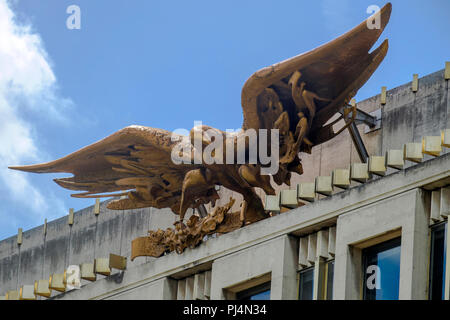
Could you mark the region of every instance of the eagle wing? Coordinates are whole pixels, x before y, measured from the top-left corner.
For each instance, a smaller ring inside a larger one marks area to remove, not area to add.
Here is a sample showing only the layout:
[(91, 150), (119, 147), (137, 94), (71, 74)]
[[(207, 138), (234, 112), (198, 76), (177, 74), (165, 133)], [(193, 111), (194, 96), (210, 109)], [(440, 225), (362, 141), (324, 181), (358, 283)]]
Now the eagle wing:
[[(109, 203), (108, 208), (113, 209), (129, 209), (145, 207), (170, 208), (176, 213), (180, 210), (181, 188), (184, 177), (188, 171), (194, 169), (195, 165), (187, 164), (175, 164), (171, 159), (172, 151), (176, 144), (180, 143), (180, 139), (172, 139), (172, 133), (164, 130), (140, 126), (129, 126), (97, 142), (60, 159), (46, 163), (34, 165), (9, 167), (12, 169), (37, 173), (57, 173), (61, 172), (74, 174), (69, 178), (54, 179), (57, 184), (69, 190), (84, 191), (83, 193), (73, 194), (74, 197), (85, 198), (123, 196)], [(188, 142), (187, 147), (192, 146)]]
[(306, 85), (306, 89), (325, 99), (316, 101), (317, 109), (308, 134), (310, 140), (318, 142), (315, 138), (322, 126), (355, 96), (357, 92), (370, 77), (384, 59), (388, 49), (388, 43), (387, 39), (374, 52), (368, 52), (380, 36), (389, 21), (392, 7), (390, 2), (380, 10), (380, 29), (368, 29), (368, 22), (371, 17), (350, 31), (334, 40), (308, 52), (262, 69), (253, 74), (243, 86), (241, 98), (244, 118), (243, 129), (271, 129), (280, 114), (287, 111), (290, 119), (290, 125), (291, 131), (295, 131), (295, 126), (299, 120), (295, 110), (295, 102), (291, 93), (290, 80), (295, 72), (301, 73), (301, 79)]

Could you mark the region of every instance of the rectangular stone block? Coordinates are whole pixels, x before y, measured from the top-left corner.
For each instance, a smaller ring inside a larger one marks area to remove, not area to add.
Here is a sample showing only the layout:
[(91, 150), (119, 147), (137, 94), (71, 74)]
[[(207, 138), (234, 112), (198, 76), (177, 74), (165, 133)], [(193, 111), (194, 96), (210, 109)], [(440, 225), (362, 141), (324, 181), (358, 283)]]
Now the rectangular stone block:
[(194, 282), (193, 299), (196, 300), (205, 300), (204, 290), (205, 284), (205, 274), (203, 273), (199, 273), (194, 275)]
[(412, 89), (413, 92), (417, 92), (418, 90), (418, 74), (413, 74)]
[(211, 278), (212, 272), (210, 271), (206, 271), (205, 274), (205, 285), (204, 294), (206, 298), (210, 299), (211, 293)]
[(384, 156), (370, 156), (368, 165), (369, 167), (369, 172), (375, 174), (379, 176), (384, 176), (386, 172), (386, 168), (385, 163), (386, 161)]
[(406, 143), (404, 146), (404, 159), (412, 162), (419, 163), (423, 160), (422, 145), (421, 143)]
[(94, 207), (94, 214), (97, 215), (100, 213), (100, 199), (98, 198), (96, 198), (96, 201)]
[(49, 281), (47, 280), (37, 280), (36, 282), (35, 280), (34, 291), (35, 295), (40, 296), (47, 298), (49, 298), (51, 295), (51, 290), (49, 287)]
[(94, 264), (94, 271), (96, 274), (100, 274), (105, 276), (109, 276), (111, 274), (111, 270), (109, 266), (109, 259), (107, 258), (96, 258)]
[(110, 254), (109, 259), (109, 265), (110, 269), (112, 269), (125, 270), (127, 267), (127, 258), (125, 257), (113, 254)]
[(69, 209), (68, 222), (69, 225), (73, 225), (74, 223), (74, 210), (75, 209), (71, 208)]
[(351, 166), (351, 179), (352, 181), (356, 181), (361, 183), (365, 183), (369, 178), (368, 164), (366, 163), (353, 163)]
[(385, 86), (384, 85), (381, 89), (381, 94), (380, 101), (382, 105), (385, 105), (386, 104), (387, 96), (387, 87)]
[(22, 300), (36, 300), (36, 296), (34, 293), (34, 286), (32, 285), (25, 285), (21, 287), (19, 293), (19, 299)]
[(404, 155), (402, 150), (388, 150), (386, 153), (386, 167), (388, 167), (401, 170), (404, 166), (404, 159), (403, 157)]
[(441, 201), (441, 191), (440, 189), (438, 190), (432, 191), (431, 198), (431, 214), (430, 212), (431, 223), (433, 223), (440, 222), (442, 218), (440, 213)]
[(307, 260), (310, 264), (314, 264), (316, 259), (317, 239), (317, 233), (313, 233), (308, 236), (308, 249)]
[(336, 244), (336, 226), (332, 226), (334, 227), (330, 227), (328, 233), (329, 238), (328, 241), (328, 252), (331, 258), (335, 256)]
[(180, 279), (179, 281), (178, 279), (177, 290), (177, 300), (185, 300), (186, 282), (186, 280), (184, 279)]
[(185, 296), (185, 300), (192, 300), (193, 298), (194, 284), (194, 280), (195, 282), (194, 276), (191, 276), (186, 278), (186, 285)]
[(446, 188), (441, 188), (441, 191), (440, 196), (441, 194), (440, 201), (440, 215), (445, 218), (447, 218), (450, 214), (450, 187), (444, 187)]
[(265, 206), (265, 210), (267, 211), (278, 212), (281, 210), (280, 207), (280, 194), (276, 194), (278, 195), (267, 195), (266, 197)]
[(300, 267), (304, 267), (308, 266), (308, 260), (307, 262), (308, 252), (308, 238), (307, 236), (305, 237), (300, 238), (299, 243), (299, 258), (298, 263)]
[(23, 230), (22, 228), (18, 228), (17, 243), (19, 245), (21, 245), (23, 241)]
[(444, 147), (450, 148), (450, 129), (446, 129), (441, 131), (441, 145)]
[(66, 286), (64, 282), (64, 274), (52, 274), (49, 279), (49, 288), (60, 292), (65, 292), (66, 290)]
[(307, 201), (312, 202), (314, 201), (316, 196), (315, 191), (315, 183), (301, 183), (297, 185), (298, 197), (299, 199)]
[(323, 258), (327, 259), (328, 257), (328, 243), (329, 239), (328, 230), (324, 229), (317, 232), (317, 243), (316, 258)]
[(332, 180), (331, 176), (318, 176), (320, 177), (316, 177), (316, 182), (315, 189), (316, 193), (321, 194), (326, 196), (330, 196), (331, 195), (333, 191)]
[(90, 281), (96, 281), (96, 275), (94, 271), (94, 264), (92, 263), (84, 263), (80, 265), (81, 280), (82, 279)]
[(350, 170), (346, 169), (335, 169), (332, 173), (332, 182), (333, 186), (338, 187), (344, 189), (348, 189), (350, 186)]
[(19, 300), (19, 292), (14, 290), (12, 291), (8, 291), (6, 294), (6, 300)]
[(439, 156), (442, 151), (442, 147), (441, 145), (442, 141), (441, 136), (427, 136), (422, 138), (422, 152), (429, 155), (434, 156)]
[(284, 207), (290, 208), (294, 208), (298, 207), (298, 201), (297, 194), (297, 190), (283, 190), (280, 192), (280, 196), (281, 206)]

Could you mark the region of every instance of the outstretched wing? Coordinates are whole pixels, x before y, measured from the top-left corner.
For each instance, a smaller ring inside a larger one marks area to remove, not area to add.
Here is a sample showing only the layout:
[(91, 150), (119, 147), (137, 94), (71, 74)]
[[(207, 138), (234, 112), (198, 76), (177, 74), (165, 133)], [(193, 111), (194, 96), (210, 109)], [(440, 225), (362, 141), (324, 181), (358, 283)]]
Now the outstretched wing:
[(295, 131), (295, 126), (299, 120), (295, 110), (295, 103), (291, 93), (290, 80), (295, 71), (301, 73), (301, 79), (306, 85), (306, 89), (325, 99), (315, 101), (317, 106), (316, 112), (308, 135), (311, 141), (325, 123), (355, 96), (357, 92), (370, 77), (384, 59), (388, 49), (388, 41), (384, 41), (379, 48), (370, 53), (369, 52), (383, 31), (389, 20), (392, 8), (390, 2), (380, 10), (380, 29), (368, 29), (367, 20), (340, 37), (311, 51), (262, 69), (253, 74), (246, 82), (242, 91), (242, 103), (244, 118), (243, 129), (249, 129), (272, 128), (275, 121), (280, 112), (288, 111), (291, 130)]
[[(81, 193), (71, 195), (82, 198), (125, 196), (120, 199), (113, 201), (107, 206), (111, 209), (129, 209), (145, 207), (170, 208), (176, 213), (180, 210), (181, 188), (185, 174), (196, 166), (185, 164), (176, 165), (171, 158), (172, 149), (179, 142), (171, 139), (172, 133), (164, 130), (138, 126), (130, 126), (118, 131), (110, 136), (58, 160), (42, 164), (25, 166), (9, 167), (12, 169), (30, 172), (41, 173), (59, 172), (72, 173), (73, 177), (53, 180), (59, 185), (70, 190), (85, 191)], [(112, 192), (116, 193), (104, 195)]]

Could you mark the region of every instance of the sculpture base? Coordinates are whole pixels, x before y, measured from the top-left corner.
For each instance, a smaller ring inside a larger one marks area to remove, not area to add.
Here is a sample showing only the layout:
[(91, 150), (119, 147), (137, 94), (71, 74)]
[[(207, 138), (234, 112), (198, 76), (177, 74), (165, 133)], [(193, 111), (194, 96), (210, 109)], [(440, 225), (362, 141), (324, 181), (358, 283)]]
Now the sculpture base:
[(205, 236), (215, 234), (223, 234), (238, 229), (244, 225), (244, 218), (241, 212), (228, 213), (235, 201), (231, 197), (229, 203), (221, 207), (217, 207), (210, 213), (206, 217), (202, 218), (196, 215), (192, 215), (186, 224), (180, 222), (176, 224), (175, 228), (169, 228), (165, 230), (159, 229), (156, 231), (149, 231), (149, 236), (137, 238), (132, 241), (131, 259), (132, 261), (137, 257), (144, 256), (161, 257), (164, 253), (175, 251), (180, 254), (187, 248), (193, 248), (200, 244)]

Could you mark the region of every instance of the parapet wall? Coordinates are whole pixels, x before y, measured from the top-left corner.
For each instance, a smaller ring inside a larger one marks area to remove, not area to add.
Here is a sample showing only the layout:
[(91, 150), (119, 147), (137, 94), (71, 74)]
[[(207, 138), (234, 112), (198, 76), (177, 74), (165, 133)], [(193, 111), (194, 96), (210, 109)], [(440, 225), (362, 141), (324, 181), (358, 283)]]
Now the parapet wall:
[[(94, 214), (94, 205), (74, 213), (74, 220), (73, 225), (69, 225), (68, 216), (63, 217), (48, 223), (44, 234), (44, 225), (24, 232), (21, 246), (17, 242), (17, 236), (11, 237), (0, 242), (0, 290), (4, 292), (11, 290), (15, 290), (23, 284), (34, 284), (35, 279), (47, 279), (52, 273), (61, 273), (70, 265), (75, 265), (83, 263), (93, 263), (94, 258), (109, 257), (110, 253), (130, 257), (131, 251), (131, 241), (138, 237), (145, 236), (148, 230), (171, 227), (176, 217), (171, 211), (152, 208), (129, 210), (110, 210), (106, 208), (107, 201), (100, 204), (100, 211), (98, 215)], [(147, 258), (127, 263), (130, 267), (137, 264), (144, 263), (153, 258)]]

